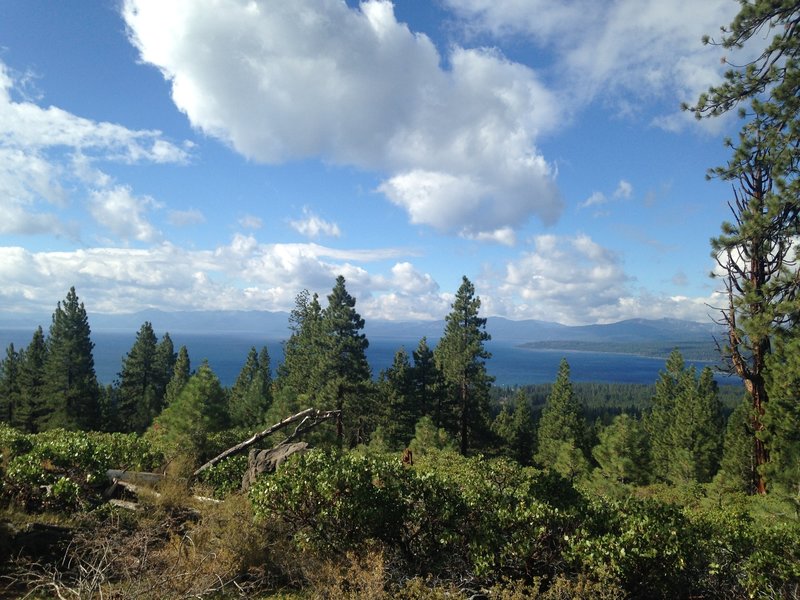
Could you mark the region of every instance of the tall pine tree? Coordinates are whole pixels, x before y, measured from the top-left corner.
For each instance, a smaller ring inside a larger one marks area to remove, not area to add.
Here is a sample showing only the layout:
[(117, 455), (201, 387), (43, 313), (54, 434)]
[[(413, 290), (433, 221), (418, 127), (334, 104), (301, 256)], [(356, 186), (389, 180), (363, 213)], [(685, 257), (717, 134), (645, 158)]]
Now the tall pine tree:
[(163, 375), (158, 368), (156, 357), (158, 341), (150, 322), (145, 322), (138, 331), (134, 344), (124, 359), (119, 377), (119, 382), (117, 414), (121, 431), (142, 433), (151, 424), (154, 417), (160, 413), (163, 407), (164, 384)]
[(464, 276), (446, 320), (445, 330), (434, 352), (436, 364), (443, 374), (448, 394), (453, 406), (460, 452), (465, 456), (475, 440), (485, 434), (489, 427), (488, 418), (488, 395), (492, 380), (486, 370), (486, 360), (492, 356), (484, 347), (484, 343), (492, 338), (485, 330), (486, 319), (478, 316), (481, 303), (472, 283)]
[(267, 413), (272, 403), (271, 376), (270, 358), (266, 346), (259, 353), (253, 346), (249, 352), (244, 365), (230, 391), (229, 398), (229, 411), (232, 425), (237, 427), (254, 428), (264, 424)]
[(191, 376), (191, 363), (186, 345), (182, 345), (178, 352), (177, 357), (173, 366), (171, 376), (165, 388), (165, 394), (164, 405), (169, 406), (179, 395), (183, 388), (188, 382)]
[(45, 379), (43, 394), (46, 399), (48, 412), (47, 426), (86, 430), (97, 429), (101, 426), (99, 401), (100, 391), (94, 368), (93, 345), (86, 311), (72, 286), (63, 302), (59, 302), (53, 314), (47, 344), (48, 348), (44, 367)]
[(572, 470), (579, 463), (583, 465), (586, 461), (583, 451), (586, 435), (586, 425), (581, 404), (575, 396), (570, 377), (570, 368), (566, 359), (562, 359), (555, 382), (544, 406), (537, 430), (537, 450), (534, 461), (546, 468), (553, 468), (565, 475), (572, 476)]
[(21, 358), (19, 353), (16, 350), (12, 342), (6, 349), (6, 356), (0, 363), (0, 419), (10, 425), (17, 426), (19, 420), (18, 413), (20, 402), (20, 386), (19, 375)]
[(19, 370), (20, 402), (17, 412), (17, 418), (18, 426), (24, 430), (33, 433), (40, 431), (44, 424), (44, 420), (47, 414), (47, 409), (43, 392), (45, 384), (45, 367), (47, 352), (47, 347), (43, 330), (40, 325), (34, 333), (31, 342), (23, 352)]

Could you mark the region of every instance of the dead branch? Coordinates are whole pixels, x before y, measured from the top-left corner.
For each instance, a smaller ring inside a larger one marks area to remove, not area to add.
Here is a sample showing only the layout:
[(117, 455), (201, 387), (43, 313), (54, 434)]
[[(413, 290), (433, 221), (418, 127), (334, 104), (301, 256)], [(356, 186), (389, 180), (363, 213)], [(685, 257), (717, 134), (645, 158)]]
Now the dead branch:
[(340, 414), (340, 410), (322, 411), (312, 408), (308, 408), (277, 423), (244, 441), (226, 450), (200, 467), (192, 474), (192, 478), (196, 477), (201, 473), (217, 464), (226, 458), (243, 451), (262, 439), (294, 422), (300, 421), (299, 425), (286, 441), (291, 440), (326, 420), (336, 417)]

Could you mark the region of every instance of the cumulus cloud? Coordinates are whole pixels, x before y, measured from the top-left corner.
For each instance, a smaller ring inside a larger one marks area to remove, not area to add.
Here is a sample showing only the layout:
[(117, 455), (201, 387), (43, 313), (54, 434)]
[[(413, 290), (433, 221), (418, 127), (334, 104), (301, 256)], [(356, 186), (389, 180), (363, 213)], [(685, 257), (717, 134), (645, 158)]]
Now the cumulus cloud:
[(566, 236), (542, 235), (532, 239), (532, 248), (507, 263), (501, 272), (487, 273), (480, 278), (482, 300), (488, 314), (497, 314), (513, 319), (538, 319), (572, 325), (613, 322), (633, 318), (655, 318), (668, 317), (692, 320), (702, 320), (706, 318), (711, 297), (662, 296), (635, 287), (635, 280), (626, 273), (621, 258), (586, 235)]
[(607, 203), (608, 199), (602, 192), (595, 191), (583, 202), (579, 206), (579, 208), (588, 208), (594, 206), (602, 205)]
[[(427, 311), (439, 308), (438, 286), (429, 275), (417, 272), (410, 263), (400, 262), (385, 275), (368, 272), (364, 265), (409, 254), (401, 249), (350, 250), (329, 248), (315, 244), (261, 244), (252, 237), (238, 234), (228, 244), (207, 250), (190, 250), (165, 242), (144, 249), (101, 247), (64, 252), (35, 252), (18, 247), (0, 247), (0, 309), (23, 304), (33, 310), (50, 310), (54, 301), (74, 284), (91, 309), (100, 312), (131, 312), (154, 306), (167, 310), (203, 309), (211, 306), (221, 309), (291, 310), (298, 291), (306, 289), (324, 294), (329, 293), (337, 275), (344, 274), (350, 288), (367, 298), (362, 315), (404, 318), (410, 313), (404, 310), (390, 315), (393, 307), (405, 306), (411, 313), (435, 318), (440, 316)], [(420, 301), (421, 296), (432, 301), (430, 308)]]
[[(134, 201), (127, 187), (114, 185), (113, 179), (95, 166), (98, 161), (180, 163), (188, 159), (185, 151), (163, 139), (160, 132), (152, 130), (131, 130), (119, 125), (86, 119), (52, 106), (44, 108), (27, 99), (19, 101), (15, 99), (16, 86), (9, 69), (0, 61), (0, 204), (4, 216), (0, 231), (7, 234), (52, 234), (74, 238), (79, 234), (77, 226), (63, 217), (63, 210), (70, 206), (74, 196), (84, 194), (90, 197), (88, 204), (96, 221), (108, 227), (110, 233), (128, 239), (150, 241), (157, 238), (156, 231), (143, 219), (143, 203)], [(131, 223), (125, 225), (120, 211), (132, 207)]]
[(462, 237), (479, 241), (490, 242), (496, 243), (508, 246), (514, 246), (516, 243), (516, 235), (513, 229), (509, 227), (504, 227), (493, 231), (481, 232), (475, 234), (468, 232), (462, 232)]
[(378, 189), (409, 214), (411, 221), (451, 233), (477, 234), (522, 226), (532, 215), (549, 224), (557, 219), (563, 207), (555, 182), (555, 171), (536, 147), (537, 136), (556, 127), (562, 115), (559, 103), (529, 67), (508, 60), (495, 50), (454, 47), (442, 57), (429, 39), (397, 21), (390, 1), (368, 0), (354, 9), (337, 0), (252, 3), (243, 0), (158, 2), (150, 0), (127, 0), (122, 12), (143, 61), (156, 65), (171, 84), (173, 101), (197, 129), (226, 142), (247, 158), (269, 163), (308, 158), (377, 170), (388, 175)]
[(155, 200), (147, 196), (137, 198), (128, 186), (116, 186), (110, 189), (92, 191), (88, 204), (90, 214), (96, 221), (123, 241), (155, 242), (161, 238), (161, 234), (147, 219), (145, 215), (149, 209), (156, 206)]
[(289, 221), (290, 226), (296, 231), (302, 235), (312, 239), (318, 238), (322, 236), (335, 237), (341, 237), (341, 232), (339, 226), (335, 223), (326, 221), (314, 213), (306, 207), (303, 208), (303, 219)]

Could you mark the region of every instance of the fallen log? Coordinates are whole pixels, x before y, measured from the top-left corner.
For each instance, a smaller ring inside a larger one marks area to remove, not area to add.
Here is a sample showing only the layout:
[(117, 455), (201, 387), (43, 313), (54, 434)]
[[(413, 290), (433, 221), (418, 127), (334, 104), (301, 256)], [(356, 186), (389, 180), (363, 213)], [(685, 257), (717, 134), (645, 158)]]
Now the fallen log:
[(296, 442), (292, 443), (282, 443), (268, 450), (263, 450), (251, 449), (248, 458), (248, 467), (244, 474), (241, 487), (242, 491), (247, 491), (252, 484), (260, 474), (275, 472), (288, 457), (296, 453), (303, 452), (308, 448), (308, 443), (304, 442)]
[(223, 460), (248, 448), (264, 438), (294, 422), (300, 421), (294, 432), (282, 443), (287, 443), (299, 435), (327, 420), (340, 416), (341, 411), (337, 410), (327, 411), (322, 411), (312, 408), (308, 408), (277, 423), (242, 442), (226, 450), (200, 467), (192, 474), (192, 478), (196, 477), (201, 473), (217, 464)]

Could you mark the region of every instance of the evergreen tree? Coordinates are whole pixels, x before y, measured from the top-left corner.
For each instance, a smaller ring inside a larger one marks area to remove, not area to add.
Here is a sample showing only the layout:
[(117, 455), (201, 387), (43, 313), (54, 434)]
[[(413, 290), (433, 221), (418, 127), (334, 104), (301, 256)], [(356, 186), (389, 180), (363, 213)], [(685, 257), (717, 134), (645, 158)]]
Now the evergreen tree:
[(297, 406), (294, 402), (297, 398), (307, 407), (316, 404), (314, 400), (325, 383), (322, 371), (324, 364), (320, 359), (323, 352), (322, 319), (322, 310), (316, 293), (312, 297), (306, 289), (295, 298), (295, 308), (291, 311), (289, 319), (290, 337), (284, 343), (284, 361), (278, 368), (276, 386), (283, 401), (279, 404), (292, 403), (283, 409), (290, 411)]
[[(542, 411), (537, 431), (538, 448), (534, 458), (541, 466), (554, 468), (563, 474), (570, 476), (579, 462), (576, 451), (581, 454), (585, 438), (586, 427), (581, 405), (575, 396), (570, 378), (570, 368), (566, 359), (562, 359), (555, 383)], [(567, 468), (569, 473), (562, 472)]]
[(382, 401), (381, 413), (382, 415), (381, 424), (384, 442), (388, 449), (394, 450), (406, 447), (414, 435), (414, 428), (419, 418), (423, 417), (416, 403), (414, 384), (412, 377), (412, 370), (408, 354), (402, 346), (395, 354), (393, 364), (380, 374), (378, 390)]
[(775, 444), (780, 434), (767, 431), (763, 420), (770, 400), (766, 384), (766, 368), (773, 338), (790, 324), (796, 327), (799, 313), (797, 308), (798, 276), (795, 242), (800, 224), (800, 180), (797, 176), (800, 152), (797, 140), (800, 133), (800, 31), (797, 26), (800, 15), (800, 3), (772, 0), (741, 1), (741, 9), (719, 42), (705, 41), (733, 49), (755, 44), (758, 51), (757, 59), (738, 65), (730, 64), (723, 83), (702, 94), (692, 109), (699, 118), (723, 114), (738, 107), (741, 116), (749, 119), (742, 127), (737, 143), (727, 140), (733, 154), (727, 165), (713, 169), (712, 175), (735, 183), (732, 223), (723, 223), (722, 235), (712, 241), (713, 254), (719, 264), (726, 297), (725, 305), (719, 308), (720, 322), (728, 328), (725, 352), (731, 371), (740, 377), (752, 402), (750, 414), (754, 436), (754, 459), (758, 469), (757, 493), (766, 494), (770, 458), (767, 437)]
[(725, 492), (741, 492), (750, 494), (755, 491), (758, 479), (755, 466), (753, 448), (754, 433), (752, 429), (752, 419), (749, 413), (752, 409), (750, 399), (746, 397), (734, 410), (728, 418), (724, 439), (722, 459), (719, 470), (713, 482)]
[(624, 413), (615, 417), (611, 424), (599, 433), (599, 444), (593, 448), (592, 454), (599, 466), (598, 470), (604, 478), (613, 482), (624, 484), (643, 485), (649, 482), (648, 445), (647, 434), (641, 422), (636, 418)]
[(48, 412), (47, 426), (71, 429), (96, 429), (101, 426), (99, 404), (100, 389), (95, 374), (91, 333), (84, 305), (80, 302), (73, 286), (63, 302), (59, 302), (53, 315), (47, 342), (46, 362), (44, 366), (45, 380), (43, 395), (46, 399)]
[(411, 370), (411, 383), (415, 400), (415, 404), (418, 408), (420, 415), (431, 415), (436, 427), (442, 427), (444, 422), (444, 402), (446, 398), (444, 392), (444, 383), (443, 376), (436, 364), (433, 350), (428, 346), (426, 337), (423, 337), (413, 352), (413, 366)]
[(237, 427), (252, 428), (262, 425), (272, 402), (271, 387), (271, 370), (269, 354), (265, 346), (258, 354), (256, 348), (252, 347), (249, 352), (244, 365), (230, 391), (229, 404), (229, 411), (232, 425)]
[(6, 348), (6, 357), (0, 363), (0, 420), (12, 426), (18, 426), (19, 417), (18, 412), (20, 401), (20, 384), (19, 375), (21, 358), (19, 353), (16, 351), (13, 342)]
[(217, 377), (205, 361), (186, 384), (177, 397), (156, 419), (153, 428), (157, 435), (161, 436), (167, 447), (174, 452), (187, 453), (196, 459), (200, 458), (206, 448), (209, 434), (228, 428), (228, 417), (226, 409), (227, 400), (226, 395)]
[(191, 369), (190, 360), (186, 346), (182, 345), (179, 351), (172, 370), (172, 374), (165, 390), (164, 406), (168, 406), (176, 400), (183, 388), (188, 382), (191, 376)]
[(167, 386), (172, 377), (177, 357), (174, 347), (174, 344), (168, 332), (165, 332), (158, 344), (156, 348), (154, 367), (154, 385), (157, 391), (157, 396), (159, 399), (159, 412), (163, 409), (165, 402)]
[(529, 400), (521, 388), (516, 393), (512, 402), (512, 411), (505, 405), (492, 424), (492, 430), (503, 442), (507, 450), (508, 455), (522, 465), (529, 465), (533, 456), (535, 444), (535, 426)]
[(158, 341), (150, 322), (145, 322), (137, 334), (134, 344), (123, 361), (122, 370), (119, 377), (117, 416), (120, 429), (124, 431), (141, 433), (151, 424), (154, 417), (160, 413), (163, 407), (163, 375), (157, 363), (157, 351)]
[(775, 353), (769, 357), (767, 373), (767, 388), (770, 400), (763, 416), (764, 429), (761, 433), (761, 438), (769, 450), (771, 461), (761, 467), (763, 475), (780, 493), (789, 495), (800, 503), (800, 337), (795, 330), (785, 330), (777, 339)]
[(492, 357), (483, 344), (492, 338), (485, 330), (486, 319), (478, 316), (481, 303), (472, 283), (464, 276), (452, 306), (452, 312), (447, 315), (445, 329), (434, 353), (436, 365), (442, 372), (455, 414), (460, 453), (465, 456), (474, 439), (484, 434), (488, 429), (488, 397), (492, 379), (487, 373), (485, 360)]
[(656, 384), (656, 392), (646, 424), (650, 437), (652, 468), (656, 478), (675, 483), (696, 481), (709, 482), (717, 471), (722, 450), (723, 434), (722, 408), (718, 398), (717, 387), (710, 368), (705, 368), (698, 378), (694, 367), (686, 368), (683, 358), (678, 350), (673, 350)]
[(35, 433), (40, 431), (47, 413), (43, 391), (45, 383), (45, 375), (44, 371), (47, 353), (46, 342), (42, 327), (40, 325), (34, 333), (31, 342), (23, 352), (19, 370), (20, 402), (17, 412), (18, 426), (28, 432)]
[(365, 440), (375, 419), (371, 398), (371, 370), (366, 357), (366, 350), (369, 344), (366, 335), (362, 333), (365, 323), (355, 308), (356, 300), (346, 290), (344, 277), (339, 274), (331, 293), (327, 296), (328, 304), (322, 314), (322, 349), (321, 362), (325, 385), (321, 400), (327, 405), (332, 405), (343, 411), (342, 422), (346, 431), (338, 431), (340, 441), (346, 433), (350, 444), (359, 443)]

